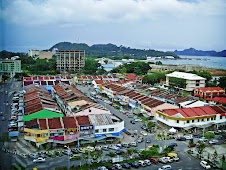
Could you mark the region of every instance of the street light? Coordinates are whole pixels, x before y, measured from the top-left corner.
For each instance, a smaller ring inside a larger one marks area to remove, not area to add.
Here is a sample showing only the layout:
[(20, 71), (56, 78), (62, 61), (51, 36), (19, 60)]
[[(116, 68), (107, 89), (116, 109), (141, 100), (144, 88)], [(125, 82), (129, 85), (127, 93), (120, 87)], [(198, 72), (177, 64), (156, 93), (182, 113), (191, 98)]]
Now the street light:
[(70, 150), (69, 146), (65, 145), (63, 146), (66, 147), (68, 150), (68, 170), (70, 167), (70, 159), (69, 154)]

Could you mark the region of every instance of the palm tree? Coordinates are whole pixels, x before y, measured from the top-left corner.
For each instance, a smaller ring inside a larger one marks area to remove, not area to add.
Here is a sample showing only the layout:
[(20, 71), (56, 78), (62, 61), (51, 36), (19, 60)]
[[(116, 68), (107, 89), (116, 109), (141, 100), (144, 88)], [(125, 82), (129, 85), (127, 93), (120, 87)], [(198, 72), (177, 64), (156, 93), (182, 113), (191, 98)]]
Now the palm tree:
[(116, 154), (112, 152), (110, 152), (107, 154), (105, 155), (108, 156), (112, 158), (116, 156)]
[(127, 161), (129, 157), (130, 156), (128, 152), (128, 150), (121, 155), (125, 158), (126, 158)]

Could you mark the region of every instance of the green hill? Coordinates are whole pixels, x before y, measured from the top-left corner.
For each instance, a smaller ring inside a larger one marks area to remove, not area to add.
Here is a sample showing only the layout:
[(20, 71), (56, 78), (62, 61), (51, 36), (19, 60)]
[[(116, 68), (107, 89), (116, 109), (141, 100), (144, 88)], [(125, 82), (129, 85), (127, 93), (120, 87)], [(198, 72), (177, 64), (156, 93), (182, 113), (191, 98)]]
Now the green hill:
[[(128, 47), (121, 46), (117, 46), (113, 44), (97, 44), (90, 46), (84, 43), (79, 43), (77, 44), (76, 45), (76, 50), (84, 50), (86, 51), (86, 55), (95, 55), (114, 56), (123, 56), (127, 55), (137, 57), (144, 57), (149, 56), (153, 57), (164, 56), (173, 56), (176, 58), (180, 58), (177, 55), (169, 52), (165, 52), (153, 50), (149, 49), (150, 50), (140, 49), (135, 49)], [(61, 42), (56, 44), (48, 50), (53, 50), (51, 49), (56, 48), (60, 50), (73, 50), (75, 49), (75, 45), (74, 43), (66, 42)]]

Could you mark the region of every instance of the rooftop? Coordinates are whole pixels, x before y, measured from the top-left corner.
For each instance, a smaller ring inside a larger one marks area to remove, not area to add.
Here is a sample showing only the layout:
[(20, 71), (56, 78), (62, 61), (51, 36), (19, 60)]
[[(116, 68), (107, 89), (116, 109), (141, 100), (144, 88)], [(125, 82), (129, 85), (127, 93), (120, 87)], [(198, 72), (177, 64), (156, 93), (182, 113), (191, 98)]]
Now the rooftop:
[(190, 73), (180, 72), (175, 71), (175, 72), (165, 75), (169, 77), (173, 77), (180, 78), (190, 80), (206, 80), (206, 79), (202, 77), (195, 74)]

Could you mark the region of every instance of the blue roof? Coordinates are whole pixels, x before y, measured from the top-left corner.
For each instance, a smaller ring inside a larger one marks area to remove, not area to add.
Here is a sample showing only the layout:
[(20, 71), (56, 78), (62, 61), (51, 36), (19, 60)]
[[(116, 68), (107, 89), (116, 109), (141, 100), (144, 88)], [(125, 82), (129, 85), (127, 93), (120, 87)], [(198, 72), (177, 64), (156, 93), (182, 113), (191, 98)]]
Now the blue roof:
[(9, 137), (12, 137), (19, 136), (19, 132), (17, 131), (12, 131), (10, 132), (9, 133)]

